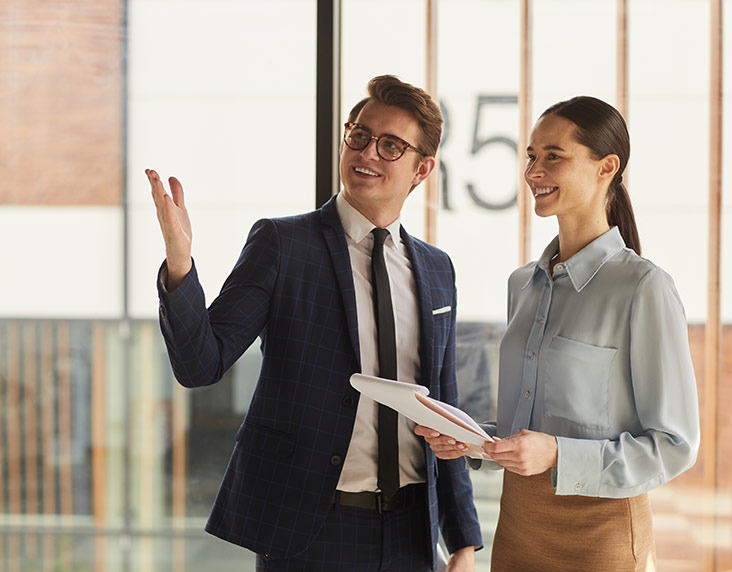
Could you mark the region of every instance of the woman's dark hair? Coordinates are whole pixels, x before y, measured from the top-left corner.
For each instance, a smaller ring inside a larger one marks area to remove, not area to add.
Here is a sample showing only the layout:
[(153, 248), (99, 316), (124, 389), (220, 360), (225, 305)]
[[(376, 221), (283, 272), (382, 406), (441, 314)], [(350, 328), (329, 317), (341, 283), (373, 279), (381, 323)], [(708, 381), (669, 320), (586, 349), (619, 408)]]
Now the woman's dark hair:
[(615, 108), (599, 99), (588, 96), (578, 96), (571, 99), (557, 103), (548, 108), (541, 116), (556, 115), (571, 121), (575, 126), (575, 138), (577, 142), (589, 148), (595, 158), (600, 159), (610, 154), (618, 155), (620, 163), (619, 168), (608, 189), (606, 209), (609, 226), (617, 226), (627, 246), (640, 255), (641, 251), (640, 241), (630, 198), (621, 178), (630, 157), (630, 143), (628, 130), (624, 119)]

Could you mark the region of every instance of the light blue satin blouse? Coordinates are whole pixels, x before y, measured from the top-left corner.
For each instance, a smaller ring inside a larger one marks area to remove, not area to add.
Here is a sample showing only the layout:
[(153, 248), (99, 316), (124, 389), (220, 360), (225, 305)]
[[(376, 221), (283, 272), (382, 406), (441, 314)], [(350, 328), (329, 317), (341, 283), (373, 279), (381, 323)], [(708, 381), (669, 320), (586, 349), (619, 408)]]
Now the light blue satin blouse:
[(558, 237), (551, 242), (539, 260), (513, 271), (508, 283), (508, 325), (500, 347), (497, 427), (490, 428), (502, 438), (526, 428), (558, 437), (558, 466), (553, 472), (557, 494), (622, 498), (642, 493), (664, 483), (694, 465), (700, 440), (696, 383), (689, 350), (685, 312), (671, 277), (656, 265), (629, 250), (615, 226), (566, 261), (555, 265), (553, 277), (549, 271), (551, 259), (558, 253)]

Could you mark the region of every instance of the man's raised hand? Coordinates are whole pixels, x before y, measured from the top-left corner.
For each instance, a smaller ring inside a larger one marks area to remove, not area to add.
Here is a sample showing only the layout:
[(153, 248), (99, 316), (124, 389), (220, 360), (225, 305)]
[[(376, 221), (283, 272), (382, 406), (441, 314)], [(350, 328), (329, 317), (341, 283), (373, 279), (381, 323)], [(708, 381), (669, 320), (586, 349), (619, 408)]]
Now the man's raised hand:
[(169, 182), (171, 194), (167, 193), (159, 176), (154, 170), (146, 169), (146, 174), (150, 183), (158, 220), (164, 238), (168, 271), (167, 287), (169, 291), (174, 290), (186, 276), (192, 267), (191, 249), (192, 237), (191, 223), (184, 202), (184, 193), (181, 183), (174, 177), (169, 177)]

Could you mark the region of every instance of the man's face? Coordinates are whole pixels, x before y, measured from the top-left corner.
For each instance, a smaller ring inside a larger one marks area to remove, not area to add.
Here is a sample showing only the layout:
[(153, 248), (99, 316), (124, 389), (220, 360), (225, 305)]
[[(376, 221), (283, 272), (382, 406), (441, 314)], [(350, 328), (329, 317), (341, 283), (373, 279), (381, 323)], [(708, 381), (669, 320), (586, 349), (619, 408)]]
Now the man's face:
[[(395, 161), (384, 160), (378, 154), (376, 148), (376, 140), (372, 140), (364, 149), (357, 151), (351, 149), (342, 142), (340, 149), (340, 171), (344, 196), (348, 202), (373, 222), (376, 216), (383, 225), (385, 217), (389, 219), (387, 224), (396, 219), (412, 187), (425, 179), (434, 166), (434, 158), (424, 157), (412, 149), (408, 149), (401, 158)], [(356, 122), (364, 126), (375, 136), (393, 135), (418, 147), (420, 142), (420, 129), (416, 120), (407, 110), (373, 101), (366, 104), (357, 117)]]

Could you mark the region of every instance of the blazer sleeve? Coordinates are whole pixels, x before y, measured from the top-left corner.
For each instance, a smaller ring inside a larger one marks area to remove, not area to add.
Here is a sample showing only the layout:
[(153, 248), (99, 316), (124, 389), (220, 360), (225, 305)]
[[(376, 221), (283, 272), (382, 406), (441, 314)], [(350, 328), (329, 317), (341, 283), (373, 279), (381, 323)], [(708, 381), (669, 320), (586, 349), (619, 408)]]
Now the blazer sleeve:
[(159, 321), (175, 377), (180, 384), (187, 387), (206, 386), (219, 381), (223, 375), (263, 331), (266, 325), (271, 296), (276, 280), (279, 261), (279, 241), (274, 223), (269, 220), (261, 220), (254, 224), (237, 262), (217, 297), (207, 310), (203, 290), (199, 281), (195, 265), (180, 285), (172, 292), (166, 292), (161, 278), (167, 270), (164, 262), (158, 277), (159, 308)]
[[(464, 459), (444, 460), (437, 459), (438, 470), (437, 487), (440, 527), (449, 553), (468, 546), (482, 547), (482, 537), (476, 509), (474, 505), (472, 485)], [(442, 369), (440, 373), (440, 399), (455, 406), (458, 401), (456, 371), (456, 308), (457, 300), (456, 291), (453, 285), (452, 321)]]

